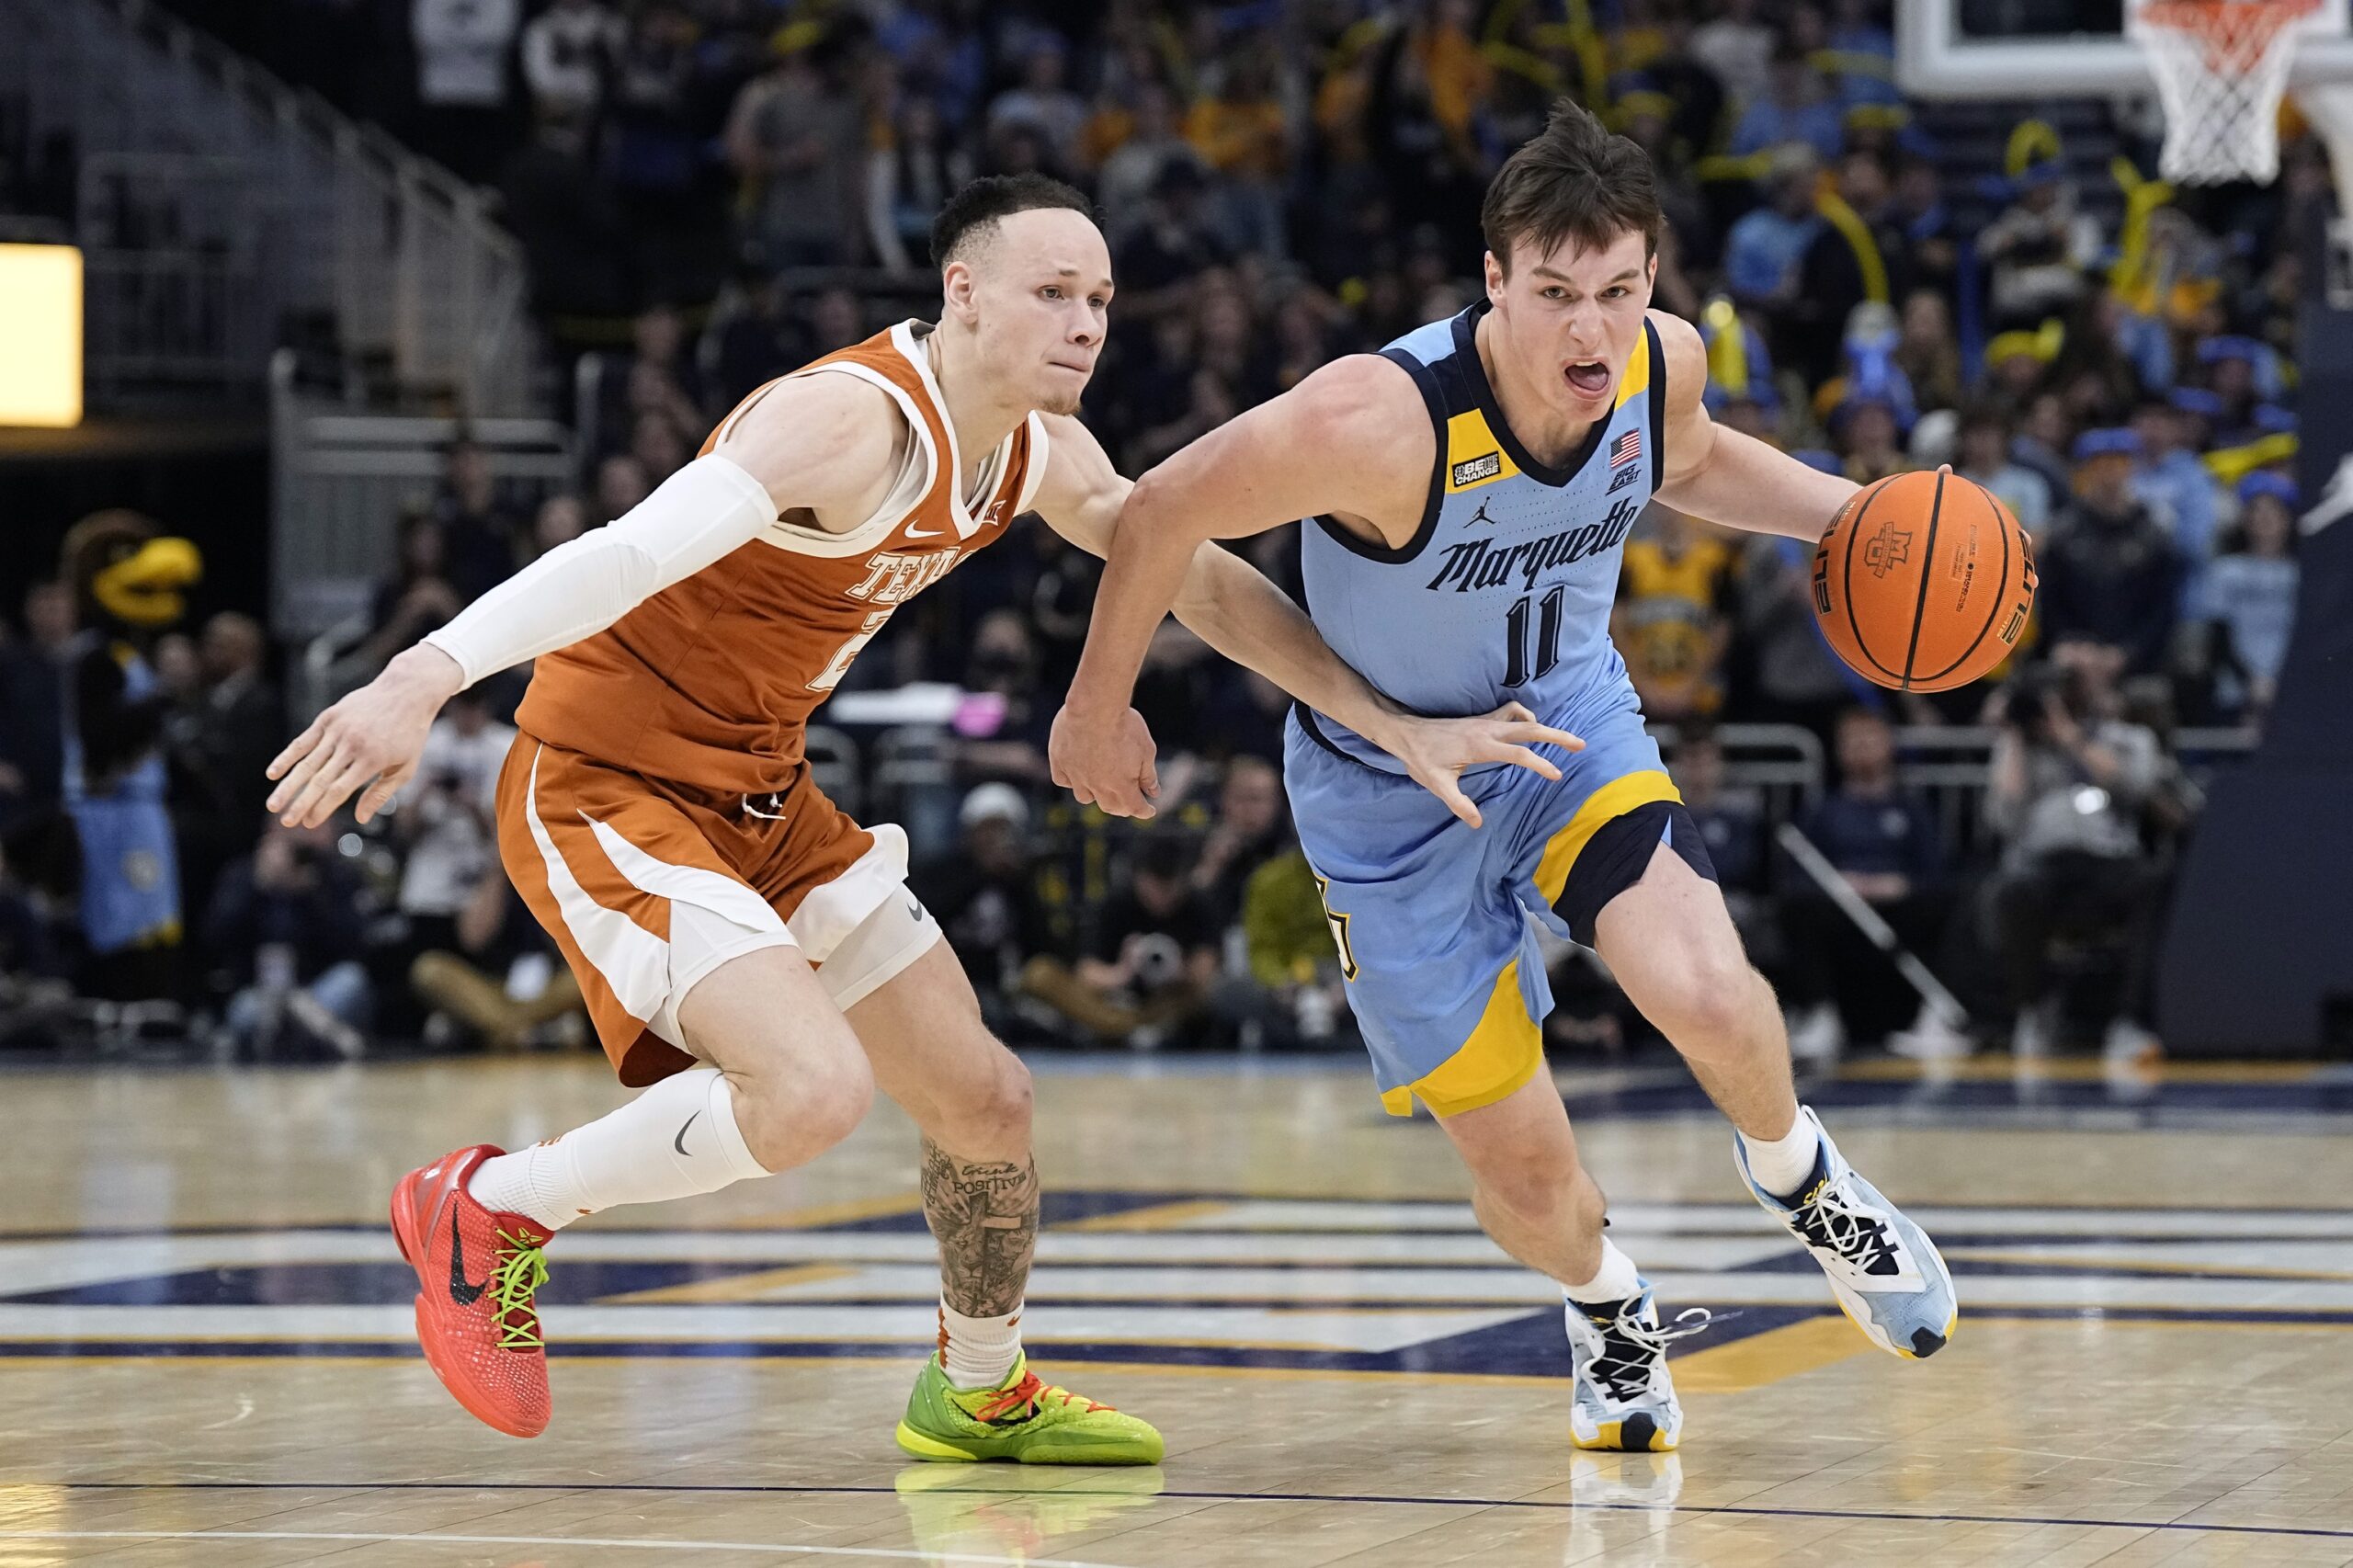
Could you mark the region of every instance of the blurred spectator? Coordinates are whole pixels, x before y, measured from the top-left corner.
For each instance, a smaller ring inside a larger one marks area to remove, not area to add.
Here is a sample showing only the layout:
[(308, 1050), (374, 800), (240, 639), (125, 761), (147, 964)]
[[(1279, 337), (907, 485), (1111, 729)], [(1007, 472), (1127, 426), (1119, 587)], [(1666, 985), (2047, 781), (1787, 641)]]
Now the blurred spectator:
[(1962, 367), (1949, 301), (1943, 294), (1932, 289), (1916, 288), (1904, 297), (1901, 320), (1901, 337), (1895, 355), (1896, 363), (1912, 388), (1916, 407), (1921, 411), (1959, 407), (1963, 400)]
[(1031, 131), (1051, 157), (1060, 157), (1063, 150), (1076, 147), (1088, 115), (1084, 99), (1067, 85), (1067, 49), (1057, 43), (1042, 42), (1033, 45), (1023, 62), (1020, 85), (991, 100), (984, 131), (992, 138), (1011, 128)]
[(1142, 217), (1117, 253), (1114, 273), (1120, 286), (1120, 314), (1123, 321), (1148, 324), (1161, 312), (1185, 305), (1195, 282), (1203, 272), (1224, 264), (1231, 257), (1209, 212), (1205, 176), (1191, 160), (1169, 159), (1163, 167)]
[(868, 153), (865, 194), (868, 239), (881, 266), (902, 271), (928, 267), (931, 226), (948, 198), (972, 177), (972, 164), (959, 137), (943, 121), (933, 99), (918, 95), (905, 98), (887, 136)]
[(1765, 828), (1753, 798), (1726, 790), (1724, 750), (1714, 730), (1701, 722), (1682, 726), (1673, 749), (1672, 772), (1686, 806), (1700, 833), (1728, 900), (1735, 902), (1735, 919), (1742, 914), (1741, 904), (1753, 905), (1762, 886), (1765, 859)]
[(2045, 631), (2053, 643), (2072, 638), (2098, 642), (2119, 651), (2126, 675), (2154, 674), (2161, 671), (2178, 609), (2182, 562), (2172, 541), (2131, 487), (2138, 442), (2130, 428), (2088, 431), (2075, 443), (2076, 496), (2053, 525), (2053, 542), (2040, 560), (2040, 609)]
[(1739, 304), (1770, 314), (1798, 297), (1800, 262), (1822, 224), (1814, 208), (1818, 167), (1810, 153), (1796, 148), (1775, 154), (1768, 203), (1751, 210), (1733, 224), (1726, 239), (1723, 267), (1727, 288)]
[[(189, 908), (206, 908), (222, 867), (251, 848), (271, 785), (264, 771), (289, 738), (283, 699), (264, 673), (267, 642), (259, 624), (243, 613), (222, 612), (206, 622), (190, 688), (165, 721), (165, 739), (173, 771), (172, 799), (186, 903)], [(158, 674), (165, 673), (165, 646), (158, 644)]]
[(270, 822), (252, 853), (229, 866), (219, 881), (204, 927), (205, 947), (233, 989), (224, 1015), (227, 1033), (243, 1049), (267, 1048), (288, 1036), (306, 1037), (347, 1057), (359, 1055), (370, 1009), (369, 983), (363, 965), (364, 926), (358, 880), (332, 848), (331, 827), (299, 830)]
[(2069, 460), (2076, 426), (2063, 400), (2050, 392), (2032, 397), (2012, 439), (2009, 452), (2013, 460), (2043, 477), (2055, 505), (2073, 494), (2074, 472)]
[(573, 1037), (585, 1038), (585, 1009), (575, 974), (565, 964), (509, 881), (502, 876), (484, 877), (452, 925), (453, 946), (420, 952), (410, 968), (406, 981), (416, 999), (431, 1010), (424, 1029), (428, 1043), (437, 1043), (453, 1027), (469, 1032), (489, 1051), (517, 1051), (546, 1034), (551, 1025), (570, 1025)]
[(625, 310), (632, 293), (626, 223), (615, 188), (589, 162), (589, 128), (585, 118), (550, 114), (535, 126), (529, 144), (506, 166), (500, 180), (502, 222), (522, 244), (529, 264), (533, 309), (542, 317), (609, 315)]
[[(1898, 298), (1905, 285), (1906, 240), (1891, 207), (1892, 185), (1884, 161), (1873, 152), (1847, 152), (1836, 165), (1834, 188), (1814, 197), (1815, 207), (1827, 220), (1814, 225), (1797, 263), (1795, 292), (1781, 314), (1799, 352), (1793, 360), (1813, 383), (1825, 380), (1839, 368), (1840, 337), (1856, 306), (1893, 290)], [(1958, 374), (1957, 350), (1951, 367)]]
[(1667, 722), (1713, 715), (1723, 700), (1722, 665), (1730, 636), (1729, 589), (1734, 559), (1731, 549), (1716, 533), (1670, 507), (1654, 504), (1626, 545), (1611, 631), (1647, 717)]
[(1165, 834), (1145, 838), (1134, 859), (1128, 890), (1113, 897), (1100, 914), (1091, 952), (1072, 966), (1048, 955), (1030, 960), (1023, 973), (1024, 989), (1098, 1040), (1150, 1051), (1204, 1015), (1217, 968), (1218, 929), (1190, 885), (1191, 855), (1185, 842)]
[(2154, 733), (2113, 716), (2114, 683), (2123, 665), (2113, 649), (2076, 642), (2059, 645), (2052, 664), (1997, 692), (2003, 732), (1995, 746), (1984, 812), (2002, 842), (2000, 871), (1988, 892), (2016, 1023), (2012, 1048), (2020, 1057), (2044, 1054), (2057, 1043), (2055, 945), (2110, 945), (2120, 953), (2117, 997), (2105, 1013), (2104, 1047), (2113, 1055), (2133, 1057), (2147, 1049), (2151, 965), (2164, 905), (2164, 873), (2143, 850), (2140, 813), (2162, 782), (2165, 760)]
[(1833, 433), (1840, 453), (1846, 476), (1860, 483), (1869, 483), (1910, 470), (1915, 466), (1899, 443), (1898, 411), (1885, 396), (1867, 396), (1844, 403), (1833, 415)]
[(405, 851), (396, 905), (408, 923), (410, 953), (457, 947), (454, 924), (484, 879), (498, 875), (495, 801), (498, 775), (517, 735), (513, 728), (494, 722), (479, 687), (452, 696), (430, 728), (415, 774), (391, 820), (393, 835)]
[(8, 860), (5, 841), (0, 839), (0, 1051), (56, 1046), (69, 1017), (72, 999), (53, 922), (42, 898), (17, 879)]
[[(1942, 888), (1944, 856), (1939, 830), (1923, 803), (1896, 788), (1894, 732), (1883, 715), (1857, 707), (1842, 714), (1836, 729), (1837, 787), (1801, 816), (1798, 828), (1846, 881), (1915, 950), (1932, 949), (1948, 913)], [(1779, 912), (1787, 948), (1782, 993), (1790, 1012), (1790, 1050), (1799, 1059), (1824, 1060), (1839, 1055), (1849, 1037), (1879, 1039), (1912, 1015), (1913, 995), (1829, 894), (1791, 867)]]
[(430, 514), (416, 513), (403, 519), (394, 576), (378, 583), (370, 610), (371, 631), (360, 650), (360, 661), (370, 669), (381, 667), (396, 654), (456, 615), (465, 602), (453, 585), (447, 558), (445, 525)]
[(510, 108), (509, 62), (521, 15), (520, 0), (410, 0), (410, 16), (417, 67), (416, 96), (422, 110), (413, 134), (420, 149), (470, 179), (481, 180), (494, 171), (509, 143), (516, 122)]
[(1715, 75), (1736, 108), (1743, 109), (1765, 97), (1771, 83), (1776, 40), (1771, 28), (1756, 19), (1757, 0), (1724, 0), (1710, 8), (1710, 17), (1692, 31), (1690, 49), (1692, 55)]
[(1771, 59), (1765, 95), (1748, 103), (1734, 129), (1727, 150), (1735, 156), (1750, 155), (1790, 145), (1802, 146), (1822, 161), (1836, 157), (1845, 138), (1839, 110), (1803, 53), (1790, 44), (1778, 47)]
[(2166, 400), (2148, 398), (2134, 407), (2131, 427), (2140, 446), (2139, 461), (2132, 479), (2133, 491), (2168, 528), (2176, 548), (2190, 566), (2188, 590), (2194, 592), (2207, 561), (2214, 552), (2219, 527), (2219, 496), (2212, 473), (2187, 445), (2187, 418)]
[(2050, 488), (2040, 474), (2010, 460), (2011, 429), (2008, 418), (1998, 405), (1986, 402), (1967, 409), (1961, 421), (1955, 472), (1989, 491), (2006, 506), (2039, 549), (2046, 544), (2052, 506)]
[(1836, 712), (1853, 699), (1857, 677), (1831, 653), (1816, 624), (1812, 585), (1813, 551), (1799, 540), (1774, 536), (1752, 536), (1741, 545), (1733, 602), (1745, 654), (1733, 665), (1749, 682), (1740, 696), (1741, 716), (1760, 722), (1799, 724), (1827, 739)]
[(831, 266), (852, 259), (847, 237), (861, 231), (856, 210), (864, 144), (858, 103), (821, 70), (811, 47), (784, 51), (768, 71), (747, 85), (735, 101), (725, 133), (729, 159), (746, 185), (749, 236), (757, 254), (769, 267)]
[(2075, 188), (2057, 160), (2033, 165), (2018, 177), (2016, 201), (1976, 237), (1980, 256), (1991, 268), (1989, 302), (1997, 325), (2032, 326), (2050, 314), (2063, 312), (2083, 297), (2088, 285), (2087, 272), (2098, 255), (2101, 239), (2097, 221), (2077, 209)]
[(722, 296), (706, 330), (705, 348), (712, 364), (713, 410), (731, 408), (767, 381), (815, 358), (809, 325), (793, 309), (783, 283), (773, 275), (758, 274)]
[(1008, 783), (989, 782), (970, 790), (957, 812), (961, 842), (956, 851), (924, 865), (913, 881), (915, 892), (938, 920), (982, 999), (984, 1015), (1001, 1019), (1006, 1000), (1017, 993), (1025, 965), (1050, 948), (1047, 911), (1038, 891), (1036, 868), (1027, 842), (1030, 812), (1022, 792)]
[(21, 606), (26, 636), (19, 642), (0, 642), (0, 838), (55, 812), (63, 801), (64, 713), (64, 667), (76, 630), (74, 595), (63, 583), (39, 580), (27, 588)]
[(537, 113), (542, 118), (585, 116), (597, 108), (625, 33), (621, 19), (597, 0), (553, 0), (549, 8), (523, 28), (521, 55), (524, 77)]
[(2294, 556), (2296, 490), (2291, 481), (2260, 471), (2240, 483), (2240, 519), (2225, 551), (2211, 563), (2205, 579), (2202, 613), (2211, 625), (2213, 658), (2217, 672), (2216, 705), (2226, 717), (2257, 717), (2271, 705), (2292, 632), (2299, 585), (2299, 565)]
[(823, 290), (814, 301), (810, 316), (811, 335), (809, 358), (814, 358), (859, 343), (871, 334), (858, 296), (847, 288), (835, 287)]
[(1095, 180), (1097, 201), (1107, 235), (1117, 245), (1141, 220), (1165, 170), (1174, 161), (1198, 165), (1198, 154), (1179, 132), (1177, 108), (1172, 89), (1155, 79), (1139, 84), (1132, 108), (1133, 123), (1124, 139), (1104, 157)]
[(632, 455), (621, 453), (603, 458), (597, 465), (595, 511), (599, 522), (614, 520), (629, 513), (651, 493), (653, 485), (642, 464)]
[(1276, 95), (1273, 70), (1263, 48), (1249, 48), (1230, 62), (1216, 91), (1195, 101), (1186, 121), (1186, 136), (1206, 163), (1221, 176), (1225, 210), (1224, 236), (1233, 248), (1280, 258), (1288, 250), (1283, 197), (1290, 165), (1290, 135), (1285, 112)]
[(1352, 1030), (1334, 927), (1323, 903), (1317, 878), (1302, 852), (1294, 846), (1256, 866), (1244, 882), (1238, 912), (1246, 967), (1218, 988), (1218, 1012), (1238, 1028), (1244, 1047), (1318, 1048)]
[(435, 502), (435, 515), (443, 526), (448, 578), (464, 604), (511, 575), (517, 565), (516, 547), (519, 518), (500, 496), (486, 452), (474, 441), (461, 437), (447, 449), (443, 480)]
[(997, 720), (983, 730), (980, 719), (967, 720), (956, 749), (956, 770), (961, 778), (1005, 780), (1023, 787), (1050, 783), (1045, 746), (1056, 706), (1053, 690), (1040, 683), (1037, 653), (1027, 621), (1017, 610), (999, 608), (983, 614), (974, 629), (962, 678), (967, 690), (998, 697)]
[(1893, 205), (1895, 220), (1904, 229), (1915, 282), (1949, 297), (1955, 287), (1959, 256), (1959, 243), (1936, 165), (1924, 156), (1909, 155), (1900, 160)]
[(579, 497), (567, 492), (560, 492), (544, 498), (533, 521), (530, 553), (533, 560), (581, 535), (587, 526), (585, 510)]
[(1290, 840), (1279, 773), (1272, 763), (1246, 755), (1234, 757), (1226, 766), (1220, 788), (1216, 823), (1203, 843), (1192, 873), (1192, 885), (1221, 930), (1240, 919), (1245, 887), (1257, 869), (1284, 850)]

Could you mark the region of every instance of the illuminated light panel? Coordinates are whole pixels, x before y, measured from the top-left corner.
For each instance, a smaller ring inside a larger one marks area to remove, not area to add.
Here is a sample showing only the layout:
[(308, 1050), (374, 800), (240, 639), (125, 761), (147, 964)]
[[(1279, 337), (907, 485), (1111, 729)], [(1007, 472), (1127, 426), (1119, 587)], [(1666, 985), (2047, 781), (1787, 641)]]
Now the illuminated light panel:
[(84, 267), (82, 253), (74, 246), (0, 244), (0, 426), (73, 427), (83, 418)]

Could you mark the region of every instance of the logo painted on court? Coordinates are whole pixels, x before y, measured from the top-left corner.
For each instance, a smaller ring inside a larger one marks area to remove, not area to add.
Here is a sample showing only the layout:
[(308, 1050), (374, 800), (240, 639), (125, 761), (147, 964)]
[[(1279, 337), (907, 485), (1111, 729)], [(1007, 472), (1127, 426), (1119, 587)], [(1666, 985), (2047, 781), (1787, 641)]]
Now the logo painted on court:
[(1912, 531), (1898, 528), (1890, 520), (1864, 544), (1864, 562), (1876, 576), (1882, 578), (1892, 570), (1908, 560)]

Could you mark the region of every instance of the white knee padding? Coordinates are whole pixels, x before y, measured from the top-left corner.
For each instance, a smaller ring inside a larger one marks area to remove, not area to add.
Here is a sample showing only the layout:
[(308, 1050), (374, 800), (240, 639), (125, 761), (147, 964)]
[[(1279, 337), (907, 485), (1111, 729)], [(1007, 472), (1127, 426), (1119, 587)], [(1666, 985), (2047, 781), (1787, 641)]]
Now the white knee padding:
[(817, 970), (818, 978), (837, 1006), (846, 1011), (903, 972), (944, 937), (941, 926), (913, 893), (902, 889), (886, 898), (868, 917), (845, 937)]

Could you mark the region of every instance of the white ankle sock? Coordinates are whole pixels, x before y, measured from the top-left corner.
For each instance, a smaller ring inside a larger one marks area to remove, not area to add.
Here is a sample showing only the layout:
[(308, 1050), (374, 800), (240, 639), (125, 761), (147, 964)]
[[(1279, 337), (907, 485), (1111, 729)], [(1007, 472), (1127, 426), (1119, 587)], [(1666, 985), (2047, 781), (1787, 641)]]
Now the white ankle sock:
[(967, 1391), (999, 1386), (1009, 1374), (1021, 1348), (1017, 1326), (1022, 1309), (1018, 1304), (1010, 1314), (990, 1317), (971, 1317), (952, 1310), (943, 1301), (939, 1309), (941, 1362), (952, 1387)]
[(1638, 1269), (1631, 1258), (1604, 1235), (1599, 1267), (1592, 1278), (1580, 1284), (1564, 1286), (1563, 1293), (1571, 1301), (1585, 1303), (1615, 1303), (1636, 1296), (1642, 1290)]
[(1768, 1193), (1780, 1199), (1793, 1197), (1813, 1173), (1822, 1143), (1814, 1122), (1801, 1110), (1792, 1130), (1778, 1141), (1765, 1142), (1743, 1138), (1750, 1176)]
[(583, 1216), (620, 1204), (657, 1202), (710, 1191), (768, 1174), (751, 1154), (735, 1120), (733, 1089), (720, 1071), (705, 1067), (682, 1072), (658, 1082), (610, 1114), (550, 1142), (484, 1161), (467, 1184), (471, 1195), (493, 1210), (517, 1212), (551, 1231)]

